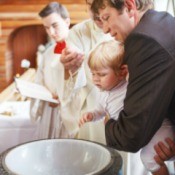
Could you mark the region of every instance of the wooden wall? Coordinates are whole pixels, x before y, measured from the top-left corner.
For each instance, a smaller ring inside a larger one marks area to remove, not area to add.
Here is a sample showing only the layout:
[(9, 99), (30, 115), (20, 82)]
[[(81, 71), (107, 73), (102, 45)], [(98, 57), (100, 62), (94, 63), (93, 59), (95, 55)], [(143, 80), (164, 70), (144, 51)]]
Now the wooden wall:
[[(7, 45), (10, 34), (16, 29), (22, 26), (30, 25), (35, 24), (41, 24), (41, 22), (38, 16), (38, 12), (48, 3), (52, 1), (49, 0), (0, 0), (0, 92), (6, 87), (7, 87), (10, 82), (10, 76), (8, 73), (8, 69), (10, 69), (12, 65), (12, 63), (10, 59), (9, 59), (11, 56), (11, 52), (7, 49)], [(70, 12), (71, 22), (73, 24), (75, 24), (84, 20), (88, 18), (88, 13), (87, 15), (85, 0), (60, 0), (57, 2), (59, 2), (66, 6), (69, 12)]]

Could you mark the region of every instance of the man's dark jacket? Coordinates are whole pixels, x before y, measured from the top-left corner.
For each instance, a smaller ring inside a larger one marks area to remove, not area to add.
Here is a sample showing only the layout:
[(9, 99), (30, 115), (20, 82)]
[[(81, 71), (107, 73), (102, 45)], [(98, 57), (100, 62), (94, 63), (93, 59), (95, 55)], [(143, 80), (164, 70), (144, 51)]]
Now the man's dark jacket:
[(124, 103), (124, 108), (120, 113), (118, 121), (110, 119), (107, 123), (105, 128), (107, 144), (117, 149), (131, 152), (135, 152), (147, 144), (161, 125), (165, 117), (167, 117), (175, 120), (175, 20), (172, 16), (165, 12), (157, 12), (153, 10), (148, 10), (144, 15), (137, 26), (127, 38), (125, 42), (125, 54), (124, 63), (128, 64), (129, 72), (129, 83), (126, 96)]

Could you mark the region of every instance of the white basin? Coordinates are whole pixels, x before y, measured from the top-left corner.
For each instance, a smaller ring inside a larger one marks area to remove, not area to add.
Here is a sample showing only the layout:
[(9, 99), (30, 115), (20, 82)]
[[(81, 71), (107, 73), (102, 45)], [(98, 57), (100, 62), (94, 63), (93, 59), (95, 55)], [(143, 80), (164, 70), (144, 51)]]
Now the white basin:
[(3, 165), (6, 171), (13, 174), (24, 175), (85, 175), (100, 174), (110, 167), (112, 163), (111, 155), (109, 151), (104, 147), (95, 143), (82, 140), (66, 139), (52, 139), (50, 140), (41, 140), (28, 143), (18, 146), (12, 149), (4, 156), (3, 161)]

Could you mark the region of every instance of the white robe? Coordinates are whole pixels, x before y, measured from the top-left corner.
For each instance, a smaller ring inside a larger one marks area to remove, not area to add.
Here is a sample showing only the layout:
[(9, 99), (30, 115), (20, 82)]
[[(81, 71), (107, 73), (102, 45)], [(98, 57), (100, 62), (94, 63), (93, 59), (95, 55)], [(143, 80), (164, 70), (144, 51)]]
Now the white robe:
[[(72, 27), (69, 33), (69, 38), (68, 36), (67, 42), (69, 45), (79, 49), (81, 52), (85, 54), (85, 59), (84, 63), (79, 70), (78, 74), (74, 80), (74, 91), (76, 95), (74, 96), (76, 96), (73, 100), (73, 105), (78, 105), (78, 110), (76, 118), (76, 124), (78, 128), (78, 121), (82, 114), (87, 111), (92, 110), (96, 104), (98, 89), (92, 84), (91, 80), (91, 76), (87, 63), (88, 54), (98, 43), (111, 39), (111, 38), (109, 34), (104, 34), (102, 30), (97, 27), (94, 22), (90, 19), (82, 22)], [(105, 140), (104, 123), (103, 121), (99, 121), (95, 123), (88, 123), (81, 127), (78, 133), (78, 138), (97, 142), (105, 144), (106, 142)]]
[[(65, 133), (60, 133), (61, 132), (62, 124), (60, 116), (60, 111), (59, 107), (52, 108), (50, 107), (48, 102), (33, 99), (32, 101), (31, 110), (31, 117), (32, 121), (36, 121), (39, 122), (38, 135), (38, 139), (55, 138), (63, 137)], [(37, 70), (35, 82), (44, 86), (53, 94), (57, 94), (58, 88), (59, 87), (63, 88), (58, 91), (62, 91), (64, 87), (59, 84), (64, 81), (64, 67), (59, 63), (60, 55), (58, 54), (54, 54), (54, 52), (55, 44), (52, 44), (52, 45), (48, 47), (44, 53), (40, 64)], [(60, 76), (57, 76), (57, 73), (59, 73)], [(64, 132), (64, 128), (62, 131)]]

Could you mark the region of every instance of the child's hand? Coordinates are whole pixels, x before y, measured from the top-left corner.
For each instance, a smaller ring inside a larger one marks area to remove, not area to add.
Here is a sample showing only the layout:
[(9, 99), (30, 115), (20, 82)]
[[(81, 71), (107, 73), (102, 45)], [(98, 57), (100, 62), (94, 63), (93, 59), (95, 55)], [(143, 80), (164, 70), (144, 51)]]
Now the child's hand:
[(87, 122), (89, 122), (93, 120), (93, 116), (92, 113), (87, 113), (83, 114), (84, 115), (80, 118), (79, 123), (79, 127), (80, 127)]
[(108, 114), (107, 116), (105, 116), (104, 123), (106, 126), (106, 124), (110, 118), (109, 118)]
[[(50, 102), (49, 105), (49, 106), (53, 108), (58, 107), (59, 104), (54, 103)], [(53, 96), (53, 99), (59, 100), (58, 96), (53, 94), (52, 98)]]

